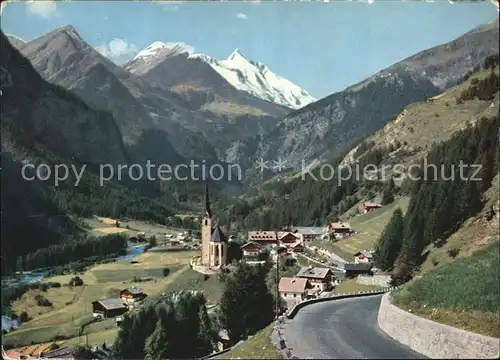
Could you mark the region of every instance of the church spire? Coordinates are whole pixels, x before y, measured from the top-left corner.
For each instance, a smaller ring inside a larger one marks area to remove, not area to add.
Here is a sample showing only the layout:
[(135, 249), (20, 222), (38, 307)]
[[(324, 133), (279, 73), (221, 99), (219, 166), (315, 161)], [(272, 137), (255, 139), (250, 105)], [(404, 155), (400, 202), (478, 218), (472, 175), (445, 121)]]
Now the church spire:
[(211, 210), (210, 207), (209, 195), (208, 188), (208, 184), (206, 184), (205, 187), (205, 214), (210, 217), (212, 216)]

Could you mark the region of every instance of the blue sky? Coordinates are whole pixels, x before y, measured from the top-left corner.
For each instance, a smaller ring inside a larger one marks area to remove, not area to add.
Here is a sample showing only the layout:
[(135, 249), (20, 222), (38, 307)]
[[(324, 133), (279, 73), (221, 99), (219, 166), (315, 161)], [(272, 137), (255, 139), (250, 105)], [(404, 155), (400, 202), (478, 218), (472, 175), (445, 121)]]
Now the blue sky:
[(1, 27), (4, 32), (27, 40), (31, 40), (62, 25), (73, 25), (87, 42), (119, 63), (130, 58), (153, 41), (183, 42), (192, 46), (197, 52), (225, 60), (236, 47), (246, 58), (263, 62), (276, 73), (287, 78), (319, 98), (349, 86), (402, 59), (424, 49), (449, 41), (477, 26), (498, 19), (498, 10), (489, 2), (451, 4), (446, 0), (436, 0), (432, 2), (377, 0), (371, 3), (356, 1), (330, 1), (329, 3), (319, 2), (124, 2), (115, 1), (45, 2), (11, 2), (2, 11)]

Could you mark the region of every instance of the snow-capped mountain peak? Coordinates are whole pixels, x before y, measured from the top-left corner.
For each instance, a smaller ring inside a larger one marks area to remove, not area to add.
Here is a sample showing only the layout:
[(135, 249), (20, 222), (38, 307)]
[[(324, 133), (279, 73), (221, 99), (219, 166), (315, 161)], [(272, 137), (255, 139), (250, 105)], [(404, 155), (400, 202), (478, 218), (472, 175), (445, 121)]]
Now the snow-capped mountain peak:
[(130, 63), (123, 66), (128, 70), (138, 74), (144, 73), (149, 68), (169, 57), (183, 54), (187, 54), (187, 61), (201, 61), (209, 65), (222, 77), (237, 90), (243, 91), (261, 99), (295, 109), (300, 108), (317, 100), (307, 92), (288, 80), (275, 74), (265, 65), (256, 61), (248, 60), (239, 49), (235, 49), (226, 60), (218, 60), (205, 54), (195, 53), (192, 47), (183, 43), (164, 43), (160, 41), (155, 41), (151, 45), (140, 51)]
[(265, 65), (257, 61), (252, 61), (243, 56), (239, 49), (235, 49), (226, 60), (220, 61), (210, 58), (197, 57), (209, 64), (223, 77), (232, 85), (239, 90), (247, 92), (262, 99), (295, 109), (300, 108), (312, 102), (317, 101), (310, 94), (288, 80), (275, 74)]
[(133, 60), (142, 59), (152, 57), (154, 57), (159, 54), (167, 53), (171, 55), (176, 55), (180, 54), (185, 53), (189, 54), (193, 52), (193, 48), (186, 44), (180, 42), (174, 43), (166, 43), (159, 41), (155, 41), (147, 47), (139, 52), (134, 58)]
[(226, 61), (234, 61), (245, 60), (246, 62), (246, 59), (240, 52), (238, 48), (236, 49), (235, 49), (227, 59)]

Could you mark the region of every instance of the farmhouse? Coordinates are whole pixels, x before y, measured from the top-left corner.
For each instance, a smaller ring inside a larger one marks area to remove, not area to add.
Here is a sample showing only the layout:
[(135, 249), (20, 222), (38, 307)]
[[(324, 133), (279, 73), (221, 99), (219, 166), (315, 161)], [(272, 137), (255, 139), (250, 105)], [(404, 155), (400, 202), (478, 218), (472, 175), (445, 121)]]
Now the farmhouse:
[(243, 253), (244, 258), (245, 257), (257, 257), (260, 253), (262, 251), (262, 247), (259, 243), (251, 241), (241, 246)]
[(279, 282), (278, 289), (280, 295), (286, 302), (289, 308), (295, 304), (307, 298), (308, 290), (310, 286), (308, 279), (302, 278), (281, 277)]
[(305, 247), (303, 243), (302, 242), (298, 242), (291, 245), (290, 248), (293, 252), (303, 252)]
[(336, 238), (341, 238), (346, 237), (352, 235), (355, 231), (351, 228), (350, 224), (342, 222), (333, 222), (329, 224), (328, 230), (328, 234)]
[(360, 263), (369, 263), (373, 261), (373, 256), (371, 252), (366, 250), (362, 250), (364, 251), (360, 251), (354, 254), (354, 262), (355, 264)]
[(248, 234), (248, 241), (258, 242), (260, 244), (277, 244), (278, 242), (278, 234), (274, 231), (249, 231)]
[(123, 314), (128, 311), (128, 307), (123, 300), (119, 299), (106, 299), (104, 300), (100, 300), (92, 302), (93, 313), (102, 315), (105, 318), (109, 318), (119, 316)]
[(365, 213), (378, 209), (382, 207), (382, 205), (375, 203), (366, 202), (362, 205), (362, 209), (364, 213)]
[(287, 245), (293, 244), (299, 241), (303, 241), (301, 235), (297, 233), (287, 232), (278, 232), (278, 240), (280, 244)]
[(353, 277), (362, 274), (371, 274), (371, 272), (372, 264), (368, 263), (356, 263), (358, 264), (346, 263), (348, 264), (344, 264), (344, 270), (346, 277)]
[(308, 280), (311, 285), (313, 289), (319, 289), (319, 291), (323, 291), (328, 289), (332, 285), (333, 275), (329, 268), (310, 267), (308, 268), (302, 268), (296, 276), (299, 278), (303, 278)]
[(322, 236), (323, 235), (327, 232), (325, 228), (321, 227), (294, 227), (293, 229), (292, 227), (292, 232), (297, 233), (302, 235), (302, 239), (305, 241), (311, 241)]
[(128, 303), (131, 303), (144, 300), (147, 296), (142, 290), (136, 287), (131, 287), (133, 288), (128, 288), (120, 291), (120, 299)]

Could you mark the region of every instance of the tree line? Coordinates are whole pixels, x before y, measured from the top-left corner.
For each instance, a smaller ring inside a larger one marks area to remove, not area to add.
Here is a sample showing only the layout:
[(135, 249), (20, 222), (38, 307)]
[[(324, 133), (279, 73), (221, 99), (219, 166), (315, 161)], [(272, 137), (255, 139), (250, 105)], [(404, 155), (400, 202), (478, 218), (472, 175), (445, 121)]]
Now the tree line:
[[(491, 187), (494, 176), (499, 173), (499, 139), (498, 135), (499, 119), (498, 115), (490, 119), (482, 118), (476, 126), (469, 126), (456, 134), (449, 140), (434, 147), (427, 156), (427, 165), (422, 161), (419, 172), (420, 179), (414, 183), (408, 209), (404, 217), (400, 209), (395, 210), (391, 219), (382, 233), (376, 248), (376, 264), (383, 270), (395, 269), (395, 283), (407, 281), (425, 258), (424, 249), (431, 244), (439, 246), (464, 223), (464, 221), (480, 212), (484, 205), (483, 193)], [(432, 170), (431, 175), (424, 176), (426, 167)], [(430, 165), (435, 165), (438, 170), (436, 178), (433, 169)], [(468, 166), (460, 170), (459, 164), (464, 164)]]
[(6, 268), (4, 270), (17, 271), (25, 271), (43, 268), (56, 267), (75, 262), (80, 262), (88, 258), (95, 260), (111, 256), (121, 256), (126, 254), (127, 242), (127, 238), (119, 234), (110, 234), (96, 238), (91, 236), (84, 238), (72, 240), (57, 244), (53, 244), (48, 247), (40, 248), (35, 251), (22, 256), (17, 257), (16, 261), (10, 269)]
[[(311, 171), (312, 175), (306, 174), (304, 179), (299, 177), (281, 182), (274, 182), (265, 184), (256, 196), (236, 200), (228, 208), (224, 215), (224, 222), (234, 224), (241, 229), (257, 228), (264, 229), (280, 229), (287, 225), (321, 226), (330, 218), (338, 217), (365, 197), (369, 197), (386, 190), (387, 203), (392, 201), (387, 191), (395, 193), (399, 190), (394, 187), (388, 188), (387, 183), (377, 179), (369, 180), (361, 174), (354, 174), (354, 168), (352, 176), (348, 176), (349, 170), (340, 166), (347, 152), (333, 159), (329, 164), (334, 171), (333, 175), (329, 180), (329, 175), (324, 172), (322, 178), (320, 167)], [(386, 147), (375, 147), (369, 142), (362, 142), (357, 153), (362, 155), (357, 162), (357, 167), (362, 170), (367, 164), (380, 165), (398, 145), (392, 144)]]

